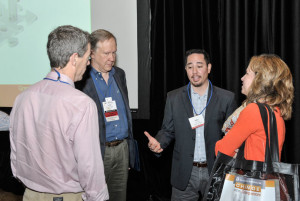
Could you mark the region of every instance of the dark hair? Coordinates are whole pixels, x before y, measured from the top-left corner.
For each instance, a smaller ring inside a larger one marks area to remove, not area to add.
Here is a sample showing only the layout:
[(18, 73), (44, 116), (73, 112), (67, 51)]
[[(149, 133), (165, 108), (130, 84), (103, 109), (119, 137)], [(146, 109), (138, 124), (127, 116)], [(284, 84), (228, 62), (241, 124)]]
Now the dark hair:
[(102, 29), (99, 29), (91, 33), (90, 38), (91, 46), (91, 50), (95, 51), (96, 50), (98, 41), (104, 42), (102, 41), (108, 40), (112, 38), (117, 42), (115, 36), (110, 32), (106, 30)]
[(50, 62), (51, 69), (52, 68), (59, 67), (64, 68), (69, 61), (71, 55), (78, 52), (78, 56), (81, 57), (86, 53), (88, 47), (89, 41), (89, 33), (78, 28), (70, 25), (63, 25), (65, 26), (60, 26), (53, 30), (48, 36), (47, 48), (47, 52)]
[(188, 56), (192, 54), (203, 54), (204, 56), (204, 60), (205, 60), (207, 65), (211, 63), (210, 60), (209, 54), (203, 49), (189, 49), (191, 50), (187, 50), (185, 56), (185, 64), (186, 66)]

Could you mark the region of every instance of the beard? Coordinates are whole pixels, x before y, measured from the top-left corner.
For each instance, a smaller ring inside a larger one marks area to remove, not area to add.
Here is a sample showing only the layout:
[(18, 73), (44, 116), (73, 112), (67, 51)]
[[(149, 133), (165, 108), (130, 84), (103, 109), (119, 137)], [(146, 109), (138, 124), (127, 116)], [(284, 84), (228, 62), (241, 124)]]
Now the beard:
[(201, 87), (203, 84), (203, 82), (196, 84), (194, 83), (190, 83), (193, 85), (191, 86), (197, 87)]
[[(202, 87), (200, 86), (204, 85), (205, 81), (201, 80), (200, 82), (193, 82), (191, 78), (190, 83), (191, 81), (192, 86), (197, 87)], [(202, 79), (202, 77), (199, 78)]]

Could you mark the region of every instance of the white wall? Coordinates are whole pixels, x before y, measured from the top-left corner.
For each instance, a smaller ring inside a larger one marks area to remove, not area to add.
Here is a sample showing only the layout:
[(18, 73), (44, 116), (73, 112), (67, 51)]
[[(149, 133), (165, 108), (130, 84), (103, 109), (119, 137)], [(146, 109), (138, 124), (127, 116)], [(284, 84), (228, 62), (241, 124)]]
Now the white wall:
[(136, 0), (91, 0), (91, 25), (92, 31), (99, 29), (105, 29), (109, 31), (114, 34), (117, 39), (117, 66), (125, 70), (126, 74), (127, 84), (129, 96), (130, 106), (132, 108), (138, 108), (138, 60), (137, 37), (137, 11)]

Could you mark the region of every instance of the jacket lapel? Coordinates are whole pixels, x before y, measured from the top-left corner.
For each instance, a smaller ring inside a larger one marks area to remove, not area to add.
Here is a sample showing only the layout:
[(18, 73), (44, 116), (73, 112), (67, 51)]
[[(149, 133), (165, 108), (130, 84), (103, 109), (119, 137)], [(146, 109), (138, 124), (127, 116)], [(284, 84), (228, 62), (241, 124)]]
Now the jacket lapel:
[[(187, 112), (187, 117), (190, 118), (194, 116), (193, 109), (193, 107), (189, 98), (188, 94), (188, 90), (189, 90), (190, 93), (190, 89), (188, 89), (187, 88), (187, 86), (185, 86), (182, 92), (182, 103), (185, 109), (186, 114)], [(189, 123), (190, 129), (193, 131), (191, 132), (187, 132), (190, 133), (192, 138), (195, 137), (196, 131), (196, 129), (192, 129), (190, 125), (190, 123)], [(190, 121), (187, 119), (188, 122)]]
[(131, 115), (131, 111), (129, 105), (129, 101), (127, 95), (128, 94), (124, 91), (127, 89), (123, 87), (121, 79), (119, 73), (117, 73), (117, 69), (114, 74), (114, 78), (117, 85), (121, 93), (123, 101), (124, 101), (124, 103), (126, 110), (126, 114), (128, 122), (129, 136), (132, 132)]
[(129, 110), (131, 109), (129, 108), (128, 107), (129, 103), (127, 98), (126, 98), (127, 96), (124, 90), (125, 90), (123, 86), (122, 88), (122, 84), (121, 79), (118, 73), (117, 74), (117, 70), (114, 75), (114, 78), (121, 93), (123, 100), (125, 104), (126, 109)]
[[(215, 114), (212, 114), (213, 108), (214, 105), (215, 107), (215, 103), (214, 103), (216, 99), (215, 98), (215, 90), (213, 90), (212, 96), (210, 101), (207, 107), (206, 106), (205, 115), (205, 128), (208, 122), (210, 118), (211, 120), (211, 116)], [(207, 99), (207, 103), (208, 103), (211, 93), (211, 85), (209, 85), (209, 89)]]
[(102, 106), (97, 93), (92, 77), (89, 77), (89, 79), (87, 81), (86, 93), (95, 101), (96, 105), (100, 108), (102, 108)]
[[(99, 124), (102, 122), (105, 122), (103, 114), (102, 115), (103, 111), (102, 105), (99, 99), (92, 77), (90, 76), (90, 72), (92, 67), (89, 67), (87, 74), (88, 73), (87, 77), (88, 76), (86, 80), (86, 84), (83, 90), (85, 93), (93, 99), (97, 106), (98, 112)], [(102, 127), (101, 126), (101, 125), (98, 126)]]
[(191, 89), (187, 89), (187, 86), (185, 86), (182, 92), (182, 102), (183, 104), (188, 117), (190, 118), (194, 116), (193, 113), (193, 108), (188, 95), (188, 91), (186, 91)]

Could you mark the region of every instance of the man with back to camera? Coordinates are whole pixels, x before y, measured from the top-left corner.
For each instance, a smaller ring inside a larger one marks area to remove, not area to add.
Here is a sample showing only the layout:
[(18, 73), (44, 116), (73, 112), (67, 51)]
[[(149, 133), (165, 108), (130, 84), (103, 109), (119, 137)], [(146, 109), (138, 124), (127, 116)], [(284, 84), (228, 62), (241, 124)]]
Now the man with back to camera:
[(52, 71), (41, 81), (33, 85), (17, 97), (11, 112), (10, 140), (11, 144), (11, 163), (13, 175), (23, 182), (26, 187), (23, 199), (25, 201), (97, 201), (108, 200), (108, 192), (105, 180), (103, 162), (101, 158), (101, 151), (99, 145), (97, 108), (93, 100), (80, 91), (74, 88), (74, 82), (81, 80), (89, 62), (90, 50), (89, 33), (75, 27), (67, 25), (58, 27), (51, 32), (48, 37), (47, 51)]
[(146, 130), (144, 134), (148, 137), (150, 150), (156, 153), (160, 153), (175, 139), (175, 143), (173, 153), (171, 177), (172, 193), (171, 201), (196, 201), (203, 196), (215, 158), (214, 152), (215, 144), (223, 135), (221, 129), (224, 122), (237, 107), (234, 94), (228, 91), (212, 85), (207, 76), (211, 71), (211, 65), (209, 56), (206, 51), (199, 49), (187, 50), (185, 61), (186, 65), (185, 67), (190, 84), (187, 85), (168, 93), (165, 108), (164, 118), (161, 130), (157, 134), (154, 139)]
[(91, 64), (86, 72), (82, 81), (77, 83), (76, 87), (84, 92), (94, 100), (98, 108), (99, 128), (100, 126), (99, 134), (101, 142), (101, 148), (104, 165), (106, 180), (110, 197), (110, 201), (125, 201), (127, 188), (128, 170), (129, 167), (134, 168), (138, 170), (139, 161), (132, 131), (132, 120), (129, 106), (128, 93), (125, 72), (121, 68), (114, 66), (116, 59), (117, 44), (115, 36), (107, 30), (100, 29), (91, 33), (90, 39), (91, 43)]

